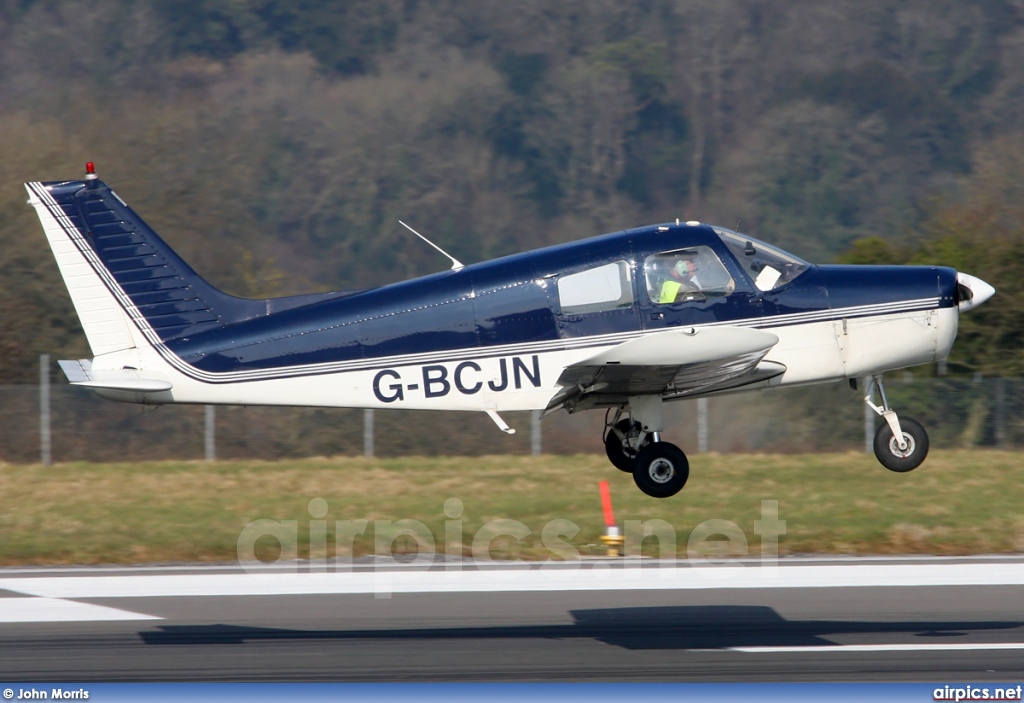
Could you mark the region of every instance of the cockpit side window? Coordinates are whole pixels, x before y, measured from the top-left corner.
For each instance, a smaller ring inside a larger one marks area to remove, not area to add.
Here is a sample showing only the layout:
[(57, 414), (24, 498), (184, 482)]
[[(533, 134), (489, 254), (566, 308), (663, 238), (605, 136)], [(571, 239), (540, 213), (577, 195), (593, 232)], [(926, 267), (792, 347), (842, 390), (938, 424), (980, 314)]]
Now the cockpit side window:
[(723, 228), (714, 228), (738, 261), (754, 280), (756, 287), (762, 291), (770, 291), (781, 287), (793, 280), (809, 268), (810, 264), (780, 249), (748, 236)]
[(561, 277), (557, 284), (560, 305), (563, 313), (570, 314), (601, 312), (631, 306), (634, 301), (630, 264), (623, 260)]
[(645, 259), (644, 268), (648, 293), (652, 302), (662, 304), (704, 300), (709, 298), (727, 296), (735, 290), (734, 280), (713, 250), (706, 246), (695, 246), (651, 255)]

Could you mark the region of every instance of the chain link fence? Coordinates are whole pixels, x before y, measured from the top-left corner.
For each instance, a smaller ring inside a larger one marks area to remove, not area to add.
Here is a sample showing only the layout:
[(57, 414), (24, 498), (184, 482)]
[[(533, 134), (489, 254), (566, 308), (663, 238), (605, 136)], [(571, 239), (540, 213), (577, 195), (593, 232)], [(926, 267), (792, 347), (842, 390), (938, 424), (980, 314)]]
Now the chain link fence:
[[(548, 453), (565, 454), (602, 452), (603, 412), (591, 411), (571, 416), (561, 411), (544, 418), (534, 432), (531, 413), (507, 413), (503, 418), (519, 431), (513, 436), (501, 433), (484, 413), (376, 410), (368, 427), (364, 410), (219, 406), (213, 414), (202, 406), (140, 406), (103, 400), (90, 391), (57, 382), (49, 390), (49, 448), (54, 462), (103, 461), (229, 459), (255, 458), (268, 460), (312, 456), (364, 455), (369, 441), (377, 457)], [(706, 441), (699, 442), (699, 401), (687, 400), (667, 404), (665, 438), (693, 454), (705, 445), (709, 451), (774, 453), (864, 451), (866, 432), (881, 421), (875, 416), (865, 418), (863, 393), (841, 384), (710, 397), (706, 404)], [(889, 403), (902, 416), (918, 419), (929, 432), (933, 447), (1024, 447), (1024, 379), (925, 377), (896, 373), (885, 378)], [(37, 464), (45, 454), (45, 385), (0, 385), (0, 461)]]

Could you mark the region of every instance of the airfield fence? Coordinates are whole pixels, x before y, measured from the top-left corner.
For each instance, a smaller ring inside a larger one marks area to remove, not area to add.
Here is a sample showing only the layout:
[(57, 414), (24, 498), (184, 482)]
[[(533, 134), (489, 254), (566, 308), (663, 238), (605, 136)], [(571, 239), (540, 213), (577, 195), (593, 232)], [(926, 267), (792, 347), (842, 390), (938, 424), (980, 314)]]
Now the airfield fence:
[[(147, 407), (106, 401), (87, 390), (66, 385), (62, 379), (50, 386), (49, 457), (45, 457), (41, 435), (41, 387), (37, 385), (0, 385), (0, 461), (20, 463), (80, 461), (184, 460), (261, 458), (269, 460), (313, 456), (364, 455), (368, 438), (377, 457), (548, 453), (553, 454), (593, 453), (604, 451), (600, 439), (604, 413), (595, 410), (574, 415), (558, 412), (541, 420), (539, 436), (531, 431), (531, 413), (507, 413), (503, 418), (519, 431), (514, 435), (503, 435), (484, 413), (376, 410), (369, 429), (363, 410), (218, 406), (213, 412), (202, 406)], [(793, 453), (865, 450), (866, 426), (879, 424), (879, 418), (865, 415), (862, 394), (842, 384), (719, 396), (706, 400), (706, 436), (700, 437), (701, 410), (696, 399), (666, 405), (666, 437), (687, 451)], [(897, 372), (885, 377), (889, 402), (902, 415), (918, 419), (928, 430), (933, 447), (1024, 448), (1024, 379), (928, 377)]]

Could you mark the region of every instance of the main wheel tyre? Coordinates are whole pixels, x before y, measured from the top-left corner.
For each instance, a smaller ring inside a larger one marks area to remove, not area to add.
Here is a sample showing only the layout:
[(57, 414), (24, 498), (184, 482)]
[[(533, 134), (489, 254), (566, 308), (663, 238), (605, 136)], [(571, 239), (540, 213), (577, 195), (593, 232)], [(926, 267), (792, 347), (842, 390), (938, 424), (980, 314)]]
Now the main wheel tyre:
[[(610, 428), (605, 437), (605, 444), (606, 454), (610, 462), (618, 469), (627, 473), (633, 472), (636, 453), (626, 447), (618, 434), (627, 435), (631, 425), (627, 418), (617, 423), (616, 428), (618, 432)], [(641, 448), (648, 446), (651, 441), (648, 433)], [(640, 429), (640, 423), (633, 421), (633, 428), (637, 433)]]
[(887, 422), (883, 422), (876, 432), (874, 443), (874, 451), (877, 458), (884, 467), (895, 472), (908, 472), (918, 467), (926, 458), (929, 448), (929, 440), (926, 432), (920, 423), (910, 418), (901, 418), (899, 422), (906, 445), (906, 449), (901, 450), (892, 431)]
[(666, 498), (676, 494), (682, 489), (688, 479), (689, 471), (688, 461), (684, 453), (676, 445), (666, 442), (654, 442), (640, 449), (634, 462), (633, 476), (636, 484), (647, 495), (658, 498)]

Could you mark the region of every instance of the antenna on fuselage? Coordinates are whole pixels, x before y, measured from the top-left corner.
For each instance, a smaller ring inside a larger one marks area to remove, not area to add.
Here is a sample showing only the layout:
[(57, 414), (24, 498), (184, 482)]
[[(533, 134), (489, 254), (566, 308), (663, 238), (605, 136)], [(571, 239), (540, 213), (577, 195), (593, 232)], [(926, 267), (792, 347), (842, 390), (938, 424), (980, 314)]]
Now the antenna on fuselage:
[(439, 252), (452, 261), (452, 265), (451, 269), (457, 271), (464, 267), (464, 265), (454, 257), (449, 254), (424, 236), (399, 219), (400, 224), (427, 243)]

